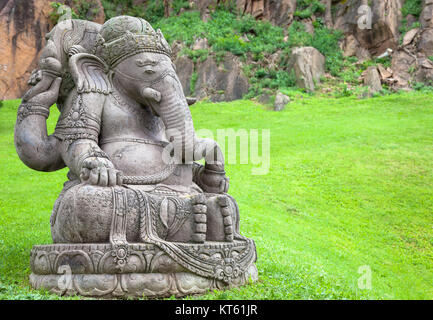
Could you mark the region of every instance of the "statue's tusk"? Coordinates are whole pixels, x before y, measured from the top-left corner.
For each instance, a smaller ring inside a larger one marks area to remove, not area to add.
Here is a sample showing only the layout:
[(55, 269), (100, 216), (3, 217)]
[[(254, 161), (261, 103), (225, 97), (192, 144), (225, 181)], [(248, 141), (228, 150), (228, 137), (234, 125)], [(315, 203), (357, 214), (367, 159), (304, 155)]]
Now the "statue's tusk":
[(142, 93), (143, 97), (151, 100), (158, 103), (161, 101), (161, 93), (158, 91), (151, 88), (146, 88), (142, 90)]

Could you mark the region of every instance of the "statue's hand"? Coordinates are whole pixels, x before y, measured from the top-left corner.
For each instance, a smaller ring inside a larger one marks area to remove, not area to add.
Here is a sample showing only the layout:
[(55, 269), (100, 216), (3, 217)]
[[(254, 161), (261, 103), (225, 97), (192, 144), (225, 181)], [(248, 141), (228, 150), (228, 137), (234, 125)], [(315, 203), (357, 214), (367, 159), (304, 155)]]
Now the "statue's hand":
[(103, 186), (103, 187), (110, 186), (121, 185), (121, 172), (115, 169), (113, 164), (108, 159), (96, 157), (89, 157), (83, 161), (81, 170), (80, 174), (80, 178), (83, 183), (94, 185)]
[(62, 80), (60, 77), (56, 78), (52, 76), (43, 73), (37, 72), (32, 75), (32, 76), (29, 82), (31, 84), (36, 83), (31, 89), (27, 91), (22, 100), (24, 102), (31, 104), (36, 104), (45, 106), (48, 108), (56, 102), (58, 97), (60, 87)]
[(200, 173), (200, 186), (205, 192), (216, 193), (226, 193), (229, 188), (229, 179), (224, 172), (216, 172), (211, 170), (207, 170), (204, 166)]

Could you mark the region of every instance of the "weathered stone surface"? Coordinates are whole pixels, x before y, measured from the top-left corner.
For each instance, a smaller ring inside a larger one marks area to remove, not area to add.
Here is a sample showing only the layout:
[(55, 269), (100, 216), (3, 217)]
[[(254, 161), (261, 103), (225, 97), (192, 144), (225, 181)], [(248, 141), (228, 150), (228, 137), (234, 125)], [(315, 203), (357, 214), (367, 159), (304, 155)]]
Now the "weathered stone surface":
[(379, 64), (378, 64), (377, 68), (381, 77), (382, 80), (384, 80), (391, 77), (392, 76), (392, 72), (389, 70), (384, 68), (383, 65)]
[(208, 21), (210, 17), (210, 14), (213, 9), (217, 7), (219, 1), (217, 0), (192, 0), (194, 7), (198, 9), (200, 13), (201, 19), (204, 21)]
[(324, 75), (325, 71), (325, 57), (316, 49), (312, 47), (299, 47), (301, 48), (296, 48), (292, 51), (292, 55), (289, 62), (289, 69), (293, 69), (295, 73), (297, 85), (301, 88), (303, 88), (311, 92), (315, 90), (315, 84), (320, 82), (320, 78)]
[(177, 40), (174, 40), (171, 46), (172, 54), (172, 58), (175, 59), (176, 59), (181, 51), (184, 47), (184, 44), (181, 42)]
[(242, 13), (246, 14), (250, 14), (254, 17), (258, 19), (262, 19), (267, 20), (274, 24), (278, 25), (283, 26), (290, 24), (293, 20), (293, 15), (296, 10), (296, 0), (237, 0), (236, 2), (238, 10)]
[(352, 35), (348, 35), (343, 41), (342, 50), (343, 50), (343, 54), (346, 58), (347, 57), (355, 56), (360, 45), (357, 39)]
[[(50, 14), (54, 9), (50, 6), (50, 1), (40, 0), (4, 0), (0, 12), (0, 33), (2, 33), (0, 51), (0, 99), (14, 99), (23, 95), (28, 88), (27, 81), (30, 76), (32, 71), (37, 67), (38, 58), (41, 50), (45, 44), (45, 34), (53, 27), (50, 18)], [(88, 0), (90, 7), (87, 18), (102, 23), (105, 21), (105, 15), (100, 0)], [(74, 8), (78, 5), (71, 0), (58, 1)]]
[[(31, 253), (31, 269), (30, 284), (37, 289), (46, 289), (56, 294), (67, 295), (79, 294), (84, 296), (105, 297), (165, 297), (174, 295), (178, 297), (187, 295), (204, 293), (210, 289), (215, 289), (219, 290), (230, 287), (244, 285), (258, 280), (257, 269), (253, 264), (228, 281), (209, 279), (187, 271), (156, 246), (148, 244), (138, 243), (131, 244), (129, 259), (122, 273), (118, 273), (117, 267), (111, 255), (112, 249), (110, 244), (93, 244), (55, 245), (34, 246)], [(216, 244), (221, 250), (228, 249), (234, 251), (239, 249), (239, 243), (235, 242), (231, 244)], [(215, 253), (214, 244), (193, 245), (204, 252)], [(68, 267), (71, 275), (69, 284), (62, 279), (62, 275)]]
[(36, 68), (38, 60), (38, 54), (45, 44), (44, 36), (50, 29), (50, 22), (48, 18), (51, 9), (49, 1), (39, 0), (10, 0), (2, 2), (2, 7), (0, 13), (0, 31), (1, 35), (0, 54), (0, 99), (14, 99), (20, 97), (27, 89), (27, 81), (31, 74), (32, 70)]
[(208, 44), (208, 40), (205, 38), (197, 38), (192, 48), (194, 50), (202, 50), (207, 49), (209, 48)]
[(422, 82), (431, 84), (432, 82), (433, 84), (433, 62), (429, 59), (424, 57), (419, 59), (418, 58), (418, 63), (419, 67), (416, 73), (415, 78), (417, 82)]
[(419, 28), (415, 28), (408, 31), (403, 38), (402, 45), (403, 46), (409, 45), (412, 42), (419, 31)]
[(424, 0), (424, 7), (419, 19), (423, 28), (429, 28), (433, 27), (433, 0)]
[(433, 54), (433, 28), (429, 28), (421, 31), (420, 38), (418, 44), (418, 50), (427, 56), (432, 56)]
[(369, 92), (372, 93), (376, 93), (382, 91), (381, 78), (377, 69), (375, 66), (370, 66), (366, 71), (364, 80), (364, 84), (369, 87)]
[(339, 5), (334, 24), (334, 28), (344, 31), (346, 35), (353, 35), (358, 41), (362, 47), (368, 49), (371, 55), (376, 56), (380, 55), (389, 48), (396, 49), (398, 45), (399, 33), (399, 27), (401, 19), (401, 14), (402, 0), (392, 0), (374, 1), (371, 3), (372, 17), (372, 29), (362, 29), (358, 27), (358, 22), (361, 16), (365, 15), (365, 12), (358, 13), (358, 9), (363, 5), (369, 5), (368, 0), (354, 0), (352, 1), (347, 1), (343, 4)]
[(270, 90), (265, 90), (258, 98), (258, 100), (260, 103), (265, 105), (270, 103), (271, 99), (271, 94), (272, 94)]
[(242, 98), (248, 91), (249, 85), (248, 80), (243, 73), (241, 63), (238, 57), (231, 54), (227, 54), (223, 62), (218, 66), (212, 56), (210, 56), (203, 62), (198, 62), (196, 68), (198, 74), (195, 91), (198, 98), (201, 99), (208, 97), (213, 101), (230, 101)]
[(275, 98), (274, 107), (274, 111), (280, 111), (284, 109), (286, 105), (290, 102), (290, 97), (289, 97), (285, 95), (280, 92), (278, 92)]
[(416, 57), (403, 50), (397, 50), (392, 57), (391, 68), (394, 73), (393, 77), (397, 80), (396, 85), (399, 88), (403, 88), (408, 87), (409, 82), (411, 78), (410, 71), (409, 73), (410, 68), (414, 68), (416, 64)]
[(176, 71), (177, 73), (185, 95), (187, 95), (187, 96), (191, 94), (191, 87), (190, 89), (191, 82), (191, 78), (193, 74), (194, 70), (194, 64), (192, 60), (185, 56), (178, 56), (174, 62), (174, 63), (176, 67)]
[[(30, 280), (32, 286), (63, 294), (67, 292), (59, 283), (63, 267), (72, 272), (70, 292), (88, 296), (139, 296), (160, 297), (201, 293), (206, 290), (246, 284), (249, 277), (257, 278), (255, 245), (253, 241), (240, 235), (238, 205), (228, 194), (229, 180), (225, 173), (223, 152), (215, 141), (198, 137), (195, 133), (187, 99), (171, 59), (171, 49), (161, 33), (143, 19), (120, 15), (101, 25), (83, 20), (62, 21), (47, 35), (47, 44), (42, 51), (38, 69), (33, 73), (29, 82), (33, 87), (25, 93), (18, 111), (15, 129), (15, 146), (20, 159), (30, 168), (41, 171), (53, 171), (69, 167), (68, 179), (54, 206), (50, 221), (53, 245), (35, 247), (31, 256), (32, 273)], [(235, 57), (227, 57), (222, 66), (228, 71), (220, 74), (226, 95), (234, 100), (242, 89), (239, 81), (240, 64)], [(46, 126), (50, 106), (56, 103), (60, 112), (54, 134), (47, 136)], [(203, 159), (204, 165), (194, 162)]]

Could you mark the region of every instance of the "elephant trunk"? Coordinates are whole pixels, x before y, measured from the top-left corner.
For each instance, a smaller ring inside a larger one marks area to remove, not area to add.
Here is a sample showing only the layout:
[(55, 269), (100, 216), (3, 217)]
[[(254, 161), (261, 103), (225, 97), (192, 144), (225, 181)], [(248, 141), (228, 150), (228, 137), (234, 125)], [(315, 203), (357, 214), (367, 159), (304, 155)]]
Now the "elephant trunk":
[(166, 137), (171, 143), (174, 153), (174, 160), (178, 163), (192, 163), (193, 159), (194, 141), (195, 134), (191, 115), (182, 87), (176, 75), (172, 74), (169, 74), (151, 88), (161, 93), (161, 99), (159, 103), (151, 102), (152, 107), (161, 118), (166, 128)]
[(66, 167), (59, 152), (59, 140), (53, 136), (48, 136), (47, 131), (46, 120), (44, 116), (40, 115), (29, 115), (21, 119), (19, 116), (15, 128), (14, 139), (16, 150), (21, 160), (29, 167), (35, 170), (42, 171), (54, 171)]

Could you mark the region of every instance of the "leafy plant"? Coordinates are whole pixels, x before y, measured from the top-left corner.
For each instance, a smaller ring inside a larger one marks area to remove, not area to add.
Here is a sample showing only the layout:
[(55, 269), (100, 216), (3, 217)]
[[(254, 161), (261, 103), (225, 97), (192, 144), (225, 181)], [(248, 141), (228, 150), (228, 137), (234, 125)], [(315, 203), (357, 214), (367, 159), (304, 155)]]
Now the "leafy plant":
[(60, 18), (65, 15), (70, 14), (72, 19), (76, 19), (79, 18), (78, 14), (73, 10), (69, 8), (69, 10), (64, 4), (57, 2), (51, 2), (50, 5), (53, 9), (49, 14), (49, 17), (51, 21), (54, 25), (57, 24)]
[(326, 8), (324, 4), (317, 0), (298, 0), (297, 3), (297, 9), (293, 15), (302, 19), (308, 18), (310, 17), (317, 12), (324, 12)]
[(416, 17), (419, 17), (422, 11), (422, 0), (406, 0), (401, 10), (403, 15), (403, 17), (405, 17), (410, 14)]

